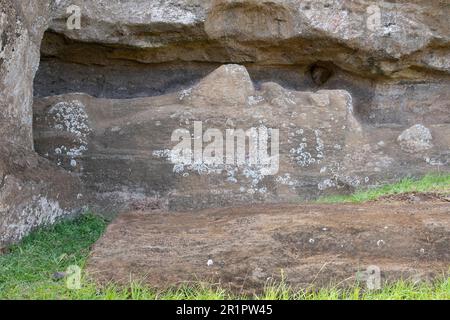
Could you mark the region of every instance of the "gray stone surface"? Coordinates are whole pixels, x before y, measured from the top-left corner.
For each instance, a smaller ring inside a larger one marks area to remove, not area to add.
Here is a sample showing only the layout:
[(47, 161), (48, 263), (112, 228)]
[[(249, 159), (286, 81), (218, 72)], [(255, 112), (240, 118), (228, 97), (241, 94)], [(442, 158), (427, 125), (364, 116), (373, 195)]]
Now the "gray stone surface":
[(49, 16), (52, 11), (51, 1), (20, 1), (0, 0), (0, 170), (0, 249), (12, 242), (18, 241), (37, 226), (51, 224), (61, 218), (74, 215), (82, 211), (85, 202), (81, 199), (82, 187), (78, 178), (54, 165), (34, 152), (32, 126), (33, 84), (33, 79), (39, 65), (41, 40), (50, 20)]
[[(450, 33), (447, 21), (450, 10), (449, 4), (442, 1), (423, 1), (417, 0), (385, 2), (362, 0), (348, 2), (324, 0), (317, 1), (295, 0), (274, 0), (266, 2), (251, 0), (219, 0), (205, 1), (201, 0), (165, 1), (74, 1), (62, 0), (54, 12), (54, 19), (50, 26), (51, 30), (74, 40), (85, 42), (129, 46), (146, 51), (135, 51), (134, 59), (154, 63), (179, 59), (183, 61), (262, 62), (290, 64), (312, 62), (319, 60), (332, 61), (343, 69), (374, 76), (391, 76), (412, 75), (417, 67), (449, 73), (448, 53), (447, 49)], [(82, 31), (66, 29), (66, 7), (73, 3), (80, 5), (84, 18)], [(124, 55), (131, 58), (133, 50), (122, 49), (110, 55), (117, 59)], [(378, 6), (380, 14), (379, 24), (373, 10), (374, 5)]]

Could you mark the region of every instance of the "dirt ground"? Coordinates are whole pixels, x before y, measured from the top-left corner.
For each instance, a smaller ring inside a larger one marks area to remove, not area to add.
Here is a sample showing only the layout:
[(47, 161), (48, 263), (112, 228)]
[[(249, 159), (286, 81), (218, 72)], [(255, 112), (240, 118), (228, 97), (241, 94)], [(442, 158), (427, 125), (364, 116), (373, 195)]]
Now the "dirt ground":
[(102, 283), (111, 281), (127, 284), (132, 278), (161, 289), (191, 282), (207, 281), (235, 291), (250, 293), (259, 290), (272, 279), (278, 280), (282, 277), (295, 288), (336, 284), (345, 285), (364, 280), (364, 270), (373, 265), (380, 267), (382, 281), (406, 278), (414, 281), (427, 280), (448, 273), (450, 266), (450, 203), (448, 198), (434, 195), (411, 194), (384, 198), (379, 201), (362, 204), (278, 204), (204, 210), (199, 212), (176, 213), (166, 212), (134, 212), (120, 215), (108, 228), (105, 234), (94, 247), (87, 268), (92, 277)]

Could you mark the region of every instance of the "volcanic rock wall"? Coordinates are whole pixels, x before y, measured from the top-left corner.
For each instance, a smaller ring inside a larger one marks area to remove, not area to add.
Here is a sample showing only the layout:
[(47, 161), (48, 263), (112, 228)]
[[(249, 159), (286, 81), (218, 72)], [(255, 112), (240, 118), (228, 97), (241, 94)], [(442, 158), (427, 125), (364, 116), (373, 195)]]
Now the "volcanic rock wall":
[[(1, 145), (12, 154), (0, 156), (0, 178), (7, 182), (14, 177), (24, 192), (11, 191), (0, 183), (0, 229), (3, 243), (18, 239), (35, 225), (75, 212), (87, 203), (95, 209), (107, 213), (130, 209), (166, 208), (179, 210), (262, 201), (288, 201), (313, 198), (326, 193), (346, 192), (356, 187), (375, 185), (409, 175), (417, 175), (436, 170), (448, 172), (450, 153), (449, 71), (450, 6), (447, 1), (310, 1), (290, 0), (254, 1), (250, 0), (118, 1), (41, 1), (37, 2), (1, 0), (0, 36)], [(212, 127), (225, 134), (227, 129), (279, 129), (279, 171), (270, 175), (259, 167), (208, 165), (204, 163), (184, 164), (173, 154), (171, 136), (176, 128), (193, 132), (194, 122), (203, 123), (202, 134)], [(81, 14), (81, 30), (69, 30), (67, 7), (78, 4)], [(15, 166), (25, 157), (11, 151), (20, 150), (29, 158), (44, 164)], [(43, 201), (56, 204), (57, 209), (45, 209), (45, 220), (35, 204)], [(34, 133), (31, 125), (34, 112)]]
[(53, 9), (49, 1), (20, 1), (0, 0), (0, 165), (0, 248), (9, 243), (17, 241), (27, 234), (36, 226), (53, 223), (59, 218), (72, 215), (82, 211), (83, 203), (77, 199), (82, 187), (79, 178), (58, 167), (34, 152), (33, 147), (32, 118), (33, 90), (33, 79), (39, 65), (40, 53), (40, 43), (49, 21), (49, 16)]

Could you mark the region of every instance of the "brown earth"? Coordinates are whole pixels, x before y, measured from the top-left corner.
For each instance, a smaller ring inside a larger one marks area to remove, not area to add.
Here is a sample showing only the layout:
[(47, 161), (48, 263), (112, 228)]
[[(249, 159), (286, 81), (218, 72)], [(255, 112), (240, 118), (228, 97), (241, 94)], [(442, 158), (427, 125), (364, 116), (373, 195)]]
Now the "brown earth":
[[(369, 266), (374, 265), (380, 268), (383, 282), (401, 278), (426, 281), (449, 272), (450, 263), (450, 204), (446, 201), (433, 196), (412, 203), (396, 201), (392, 203), (376, 202), (361, 204), (283, 204), (214, 209), (188, 213), (162, 213), (134, 212), (121, 215), (109, 226), (105, 235), (94, 247), (86, 270), (101, 283), (112, 281), (126, 284), (133, 278), (160, 289), (192, 282), (207, 281), (235, 291), (250, 293), (261, 289), (270, 279), (279, 280), (283, 275), (288, 283), (295, 288), (335, 284), (346, 285), (354, 284)], [(208, 261), (214, 263), (208, 267)]]

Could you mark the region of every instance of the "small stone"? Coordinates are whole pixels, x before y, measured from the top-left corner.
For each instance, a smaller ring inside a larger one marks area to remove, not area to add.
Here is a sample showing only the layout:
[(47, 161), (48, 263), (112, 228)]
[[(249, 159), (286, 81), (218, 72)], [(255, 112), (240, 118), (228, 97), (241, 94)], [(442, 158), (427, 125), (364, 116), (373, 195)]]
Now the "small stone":
[(52, 276), (53, 279), (56, 280), (60, 280), (65, 278), (66, 277), (66, 273), (64, 272), (55, 272)]
[(432, 135), (429, 129), (424, 126), (420, 124), (417, 124), (402, 132), (397, 139), (398, 143), (399, 143), (402, 150), (409, 153), (414, 153), (424, 151), (429, 149), (433, 147), (431, 142), (432, 138)]

